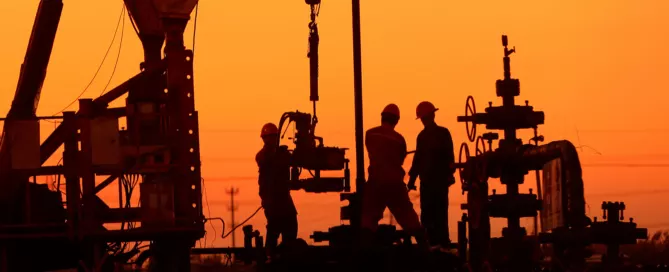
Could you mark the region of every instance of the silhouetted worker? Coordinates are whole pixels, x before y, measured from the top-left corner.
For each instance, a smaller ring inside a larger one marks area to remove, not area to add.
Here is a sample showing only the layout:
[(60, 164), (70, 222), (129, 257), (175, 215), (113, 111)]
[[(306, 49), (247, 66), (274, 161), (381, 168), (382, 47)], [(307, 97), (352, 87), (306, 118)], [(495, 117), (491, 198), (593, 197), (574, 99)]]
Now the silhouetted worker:
[(289, 182), (290, 178), (290, 154), (285, 146), (279, 146), (279, 134), (278, 129), (273, 123), (268, 123), (263, 126), (261, 134), (264, 144), (263, 148), (256, 154), (256, 159), (259, 169), (259, 194), (261, 198), (261, 202), (267, 221), (266, 246), (268, 250), (268, 254), (271, 256), (276, 248), (279, 236), (282, 235), (282, 243), (294, 241), (297, 237), (298, 224), (297, 221), (297, 212), (290, 194)]
[(430, 246), (446, 248), (450, 245), (448, 222), (448, 198), (449, 188), (455, 181), (453, 174), (455, 169), (452, 165), (454, 161), (454, 154), (452, 137), (448, 129), (437, 125), (435, 121), (435, 113), (438, 109), (430, 102), (424, 101), (419, 104), (416, 109), (417, 119), (421, 119), (424, 128), (417, 137), (417, 145), (409, 175), (408, 190), (415, 190), (415, 180), (420, 177), (421, 222), (426, 229), (429, 240)]
[(405, 172), (402, 166), (407, 154), (407, 147), (404, 137), (394, 130), (399, 120), (399, 108), (394, 104), (390, 104), (382, 111), (382, 125), (371, 129), (366, 132), (365, 143), (369, 155), (368, 181), (365, 185), (362, 203), (362, 227), (367, 231), (375, 231), (378, 226), (378, 221), (382, 219), (384, 210), (387, 206), (401, 227), (415, 237), (421, 246), (426, 246), (424, 232), (417, 215), (409, 198), (404, 181)]

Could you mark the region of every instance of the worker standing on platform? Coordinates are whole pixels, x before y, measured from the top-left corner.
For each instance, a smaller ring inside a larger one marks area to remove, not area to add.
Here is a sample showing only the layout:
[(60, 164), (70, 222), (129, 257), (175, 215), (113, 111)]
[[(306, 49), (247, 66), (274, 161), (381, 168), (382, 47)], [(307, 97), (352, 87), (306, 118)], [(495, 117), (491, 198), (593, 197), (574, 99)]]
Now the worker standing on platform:
[(394, 130), (400, 118), (399, 108), (394, 104), (390, 104), (382, 111), (382, 125), (371, 129), (366, 132), (365, 143), (369, 156), (368, 181), (365, 185), (362, 202), (362, 228), (367, 231), (375, 231), (378, 226), (378, 221), (382, 219), (384, 210), (387, 206), (403, 229), (414, 235), (420, 246), (426, 246), (424, 232), (417, 215), (409, 198), (404, 181), (405, 172), (403, 168), (403, 163), (407, 154), (407, 147), (404, 137)]
[(271, 123), (263, 125), (261, 134), (264, 144), (263, 148), (256, 154), (256, 159), (259, 169), (259, 194), (261, 198), (261, 202), (267, 221), (266, 246), (269, 255), (272, 255), (277, 245), (279, 236), (282, 235), (282, 243), (284, 243), (296, 240), (298, 227), (297, 218), (297, 212), (290, 193), (289, 181), (290, 179), (290, 154), (286, 146), (279, 146), (279, 132), (277, 126)]
[(438, 109), (430, 102), (424, 101), (417, 106), (416, 112), (417, 118), (422, 121), (424, 128), (418, 135), (416, 150), (409, 174), (410, 178), (407, 186), (409, 190), (415, 190), (415, 180), (420, 177), (421, 222), (426, 229), (429, 240), (430, 246), (447, 249), (450, 245), (448, 222), (448, 199), (449, 187), (455, 183), (454, 174), (455, 170), (453, 166), (454, 160), (454, 154), (452, 137), (448, 129), (437, 125), (435, 121), (435, 113)]

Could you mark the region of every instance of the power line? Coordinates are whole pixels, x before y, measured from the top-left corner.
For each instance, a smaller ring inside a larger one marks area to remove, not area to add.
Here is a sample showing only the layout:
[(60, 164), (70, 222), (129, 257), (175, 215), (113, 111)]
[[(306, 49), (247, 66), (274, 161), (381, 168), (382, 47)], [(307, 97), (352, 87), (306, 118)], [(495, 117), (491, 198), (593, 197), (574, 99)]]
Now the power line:
[(207, 178), (207, 181), (210, 182), (224, 182), (237, 181), (241, 181), (256, 180), (259, 178), (256, 176), (229, 176), (227, 177), (211, 177)]
[(586, 193), (585, 196), (590, 197), (621, 197), (636, 196), (645, 195), (660, 194), (664, 194), (669, 193), (669, 189), (656, 189), (652, 190), (643, 190), (631, 191), (616, 193), (598, 193), (590, 194)]
[[(669, 163), (583, 163), (580, 167), (589, 168), (669, 168)], [(228, 162), (254, 162), (255, 159), (250, 157), (205, 157), (200, 159), (203, 161)], [(247, 180), (251, 177), (246, 176), (238, 177), (234, 177), (219, 177), (231, 180), (236, 178), (244, 180)]]
[(582, 164), (582, 167), (597, 167), (618, 168), (669, 168), (669, 163), (589, 163), (587, 164)]
[(86, 92), (93, 82), (97, 76), (101, 69), (112, 47), (114, 42), (125, 11), (125, 4), (122, 4), (122, 7), (113, 37), (106, 52), (93, 77), (88, 84), (80, 94), (74, 100), (61, 110), (60, 111), (53, 114), (52, 116), (55, 116), (65, 111), (66, 110), (81, 98)]
[(580, 130), (580, 132), (591, 133), (620, 133), (618, 134), (627, 133), (669, 133), (669, 129), (644, 128), (640, 128), (642, 129), (592, 129)]

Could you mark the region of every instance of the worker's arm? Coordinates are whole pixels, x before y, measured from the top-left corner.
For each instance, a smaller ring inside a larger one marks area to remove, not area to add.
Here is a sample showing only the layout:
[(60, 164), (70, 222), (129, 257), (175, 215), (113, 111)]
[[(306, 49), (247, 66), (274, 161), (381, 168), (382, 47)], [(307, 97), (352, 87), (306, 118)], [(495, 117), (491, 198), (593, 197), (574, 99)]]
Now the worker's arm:
[[(278, 160), (278, 162), (280, 169), (279, 175), (278, 179), (284, 182), (289, 182), (291, 178), (291, 169), (290, 169), (292, 157), (290, 152), (288, 151), (288, 147), (284, 145), (278, 147), (276, 159)], [(294, 177), (297, 178), (299, 177)]]
[(401, 137), (402, 149), (402, 163), (405, 160), (408, 153), (408, 150), (406, 142), (404, 138), (405, 137)]
[(446, 166), (449, 170), (449, 172), (452, 176), (455, 172), (455, 167), (453, 166), (455, 162), (454, 153), (454, 147), (452, 137), (449, 130), (446, 128), (444, 128), (444, 140), (446, 144), (444, 151), (446, 154), (443, 155), (447, 158), (447, 161), (448, 165)]
[(414, 154), (411, 167), (409, 171), (409, 176), (410, 178), (408, 183), (407, 186), (409, 190), (414, 190), (416, 189), (415, 184), (416, 180), (419, 175), (418, 171), (419, 171), (420, 166), (422, 157), (424, 153), (420, 151), (424, 149), (423, 148), (421, 142), (421, 134), (423, 133), (419, 133), (419, 134), (416, 141), (416, 150)]

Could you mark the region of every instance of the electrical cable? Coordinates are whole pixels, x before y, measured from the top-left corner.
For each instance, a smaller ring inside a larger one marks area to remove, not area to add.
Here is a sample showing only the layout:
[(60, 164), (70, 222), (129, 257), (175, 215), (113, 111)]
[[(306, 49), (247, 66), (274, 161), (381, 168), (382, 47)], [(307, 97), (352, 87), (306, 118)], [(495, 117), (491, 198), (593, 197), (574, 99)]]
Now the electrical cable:
[(60, 111), (53, 114), (52, 116), (55, 116), (61, 113), (62, 113), (75, 103), (80, 98), (83, 96), (91, 85), (97, 76), (101, 69), (112, 47), (114, 42), (120, 25), (123, 18), (124, 13), (125, 9), (125, 4), (122, 4), (121, 14), (120, 14), (112, 40), (98, 68), (93, 77), (88, 84), (84, 89), (77, 97), (76, 99), (75, 99)]
[[(114, 76), (116, 71), (119, 60), (121, 55), (123, 42), (124, 33), (125, 25), (125, 20), (122, 20), (121, 32), (120, 36), (118, 52), (116, 58), (111, 75), (105, 86), (99, 96), (99, 97), (103, 95), (106, 91)], [(122, 13), (125, 13), (126, 9), (124, 9)], [(130, 17), (129, 15), (128, 13), (128, 17)], [(124, 17), (123, 14), (122, 17)]]
[(236, 226), (235, 226), (226, 234), (221, 237), (224, 239), (226, 238), (238, 228), (243, 225), (255, 216), (263, 207), (261, 206), (257, 208), (257, 210), (241, 223)]
[[(203, 189), (203, 193), (204, 195), (208, 213), (207, 217), (211, 217), (211, 212), (208, 200), (208, 197), (206, 189), (205, 182), (204, 178), (201, 178), (201, 184)], [(217, 233), (215, 227), (211, 221), (209, 221), (210, 224), (214, 232), (214, 237), (211, 243), (211, 244), (213, 248), (214, 243), (216, 240)], [(206, 240), (205, 242), (205, 247), (206, 245)]]

